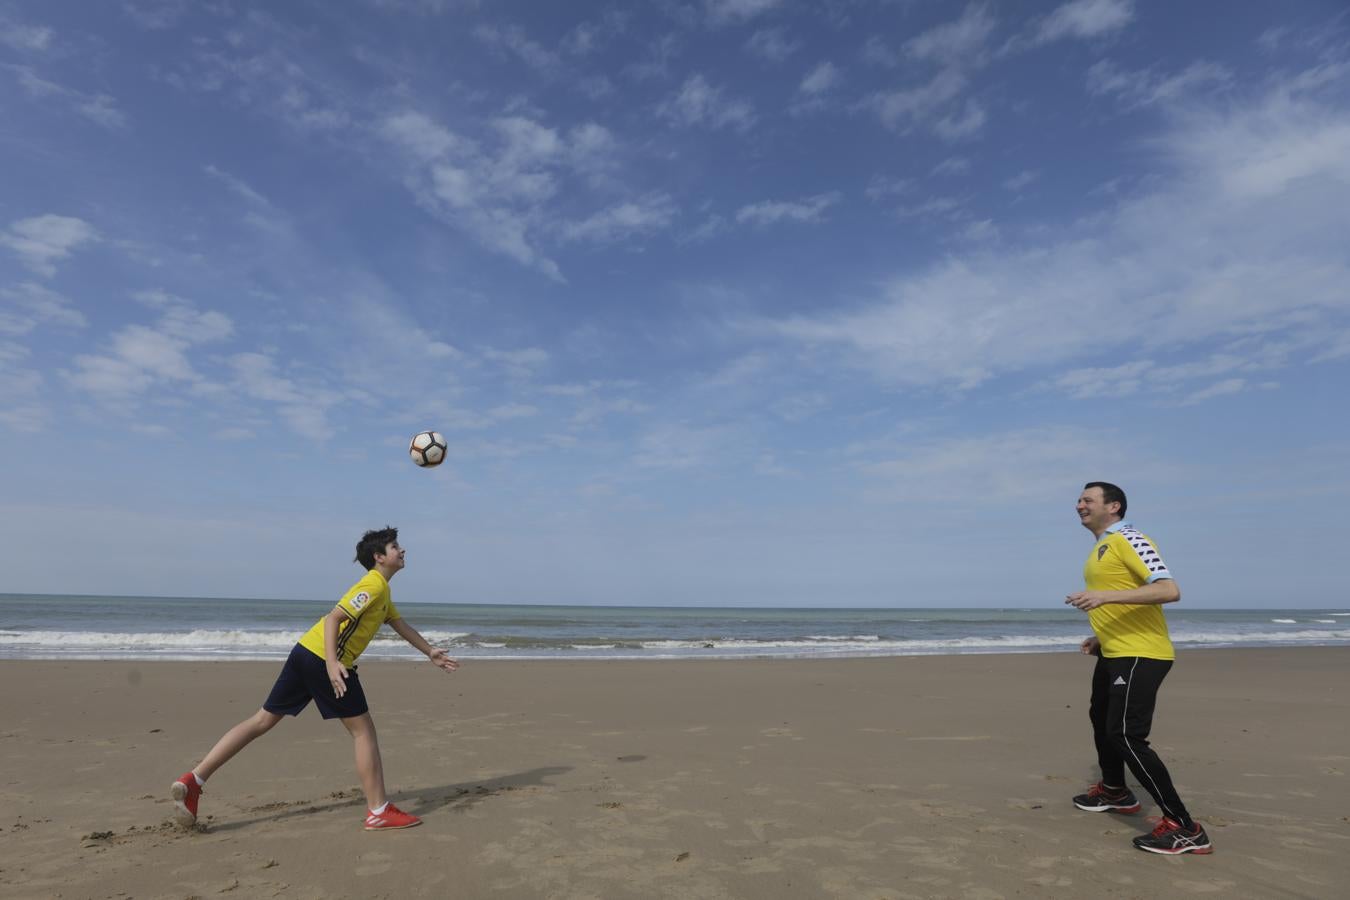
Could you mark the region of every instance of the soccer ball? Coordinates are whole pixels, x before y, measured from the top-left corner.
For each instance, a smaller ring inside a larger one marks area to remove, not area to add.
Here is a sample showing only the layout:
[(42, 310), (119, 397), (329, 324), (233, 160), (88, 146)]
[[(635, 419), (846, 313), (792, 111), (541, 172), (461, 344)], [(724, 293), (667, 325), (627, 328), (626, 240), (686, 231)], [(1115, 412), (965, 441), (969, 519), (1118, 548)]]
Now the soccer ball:
[(423, 431), (412, 438), (409, 449), (410, 455), (414, 463), (421, 467), (434, 467), (440, 465), (446, 457), (447, 447), (446, 441), (440, 433), (433, 431)]

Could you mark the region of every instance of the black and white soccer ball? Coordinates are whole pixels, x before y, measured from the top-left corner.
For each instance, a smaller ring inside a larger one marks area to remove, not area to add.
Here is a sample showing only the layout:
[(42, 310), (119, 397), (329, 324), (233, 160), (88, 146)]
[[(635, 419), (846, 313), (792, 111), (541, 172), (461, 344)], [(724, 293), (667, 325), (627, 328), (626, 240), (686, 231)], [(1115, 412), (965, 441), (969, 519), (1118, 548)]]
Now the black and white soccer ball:
[(434, 467), (439, 465), (445, 460), (447, 453), (447, 445), (445, 439), (440, 433), (433, 431), (423, 431), (413, 437), (410, 443), (409, 452), (414, 463), (421, 467)]

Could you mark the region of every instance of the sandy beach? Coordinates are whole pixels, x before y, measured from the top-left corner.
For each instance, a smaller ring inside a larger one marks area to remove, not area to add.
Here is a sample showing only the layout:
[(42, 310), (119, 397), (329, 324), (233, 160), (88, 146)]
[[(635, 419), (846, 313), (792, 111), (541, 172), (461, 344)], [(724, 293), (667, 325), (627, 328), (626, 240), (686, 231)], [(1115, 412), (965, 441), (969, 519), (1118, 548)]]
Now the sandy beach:
[(392, 797), (426, 822), (411, 831), (369, 834), (360, 828), (363, 808), (346, 731), (310, 710), (258, 741), (208, 782), (197, 830), (172, 825), (168, 786), (231, 725), (259, 706), (281, 663), (0, 661), (6, 689), (0, 739), (0, 895), (13, 898), (362, 897), (756, 898), (1105, 897), (1344, 897), (1350, 892), (1350, 648), (1200, 650), (1182, 654), (1161, 695), (1152, 737), (1193, 813), (1210, 830), (1214, 855), (1165, 858), (1135, 851), (1129, 839), (1149, 827), (1146, 817), (1083, 813), (1068, 801), (1097, 775), (1086, 708), (1091, 660), (1074, 654), (750, 661), (469, 663), (452, 676), (413, 662), (363, 662), (360, 672), (377, 722)]

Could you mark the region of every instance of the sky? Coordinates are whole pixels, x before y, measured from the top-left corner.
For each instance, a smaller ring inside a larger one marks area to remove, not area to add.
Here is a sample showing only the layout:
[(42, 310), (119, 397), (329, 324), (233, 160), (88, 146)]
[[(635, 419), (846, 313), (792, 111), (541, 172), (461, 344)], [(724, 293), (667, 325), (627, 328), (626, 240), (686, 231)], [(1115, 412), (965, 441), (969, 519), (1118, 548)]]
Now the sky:
[[(935, 0), (663, 0), (640, 4), (445, 0), (0, 2), (0, 539), (9, 550), (7, 592), (334, 598), (361, 574), (350, 555), (365, 528), (398, 525), (409, 563), (393, 586), (398, 602), (819, 606), (1062, 606), (1092, 545), (1073, 509), (1085, 481), (1112, 480), (1130, 495), (1129, 519), (1154, 538), (1191, 607), (1323, 608), (1349, 605), (1340, 533), (1350, 492), (1350, 15), (1340, 2), (939, 2)], [(423, 428), (446, 435), (449, 460), (432, 471), (411, 464), (406, 443)]]

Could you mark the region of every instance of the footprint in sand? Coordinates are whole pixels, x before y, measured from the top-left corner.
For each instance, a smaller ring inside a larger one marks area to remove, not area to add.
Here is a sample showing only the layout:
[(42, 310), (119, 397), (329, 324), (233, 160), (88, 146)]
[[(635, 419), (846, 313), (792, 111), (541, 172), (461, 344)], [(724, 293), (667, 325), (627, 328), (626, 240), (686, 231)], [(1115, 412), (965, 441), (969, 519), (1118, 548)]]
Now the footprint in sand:
[(362, 864), (351, 870), (358, 876), (367, 877), (386, 873), (393, 868), (392, 858), (388, 853), (375, 852), (358, 856)]
[(1236, 888), (1237, 882), (1223, 879), (1215, 879), (1210, 881), (1177, 880), (1172, 883), (1184, 891), (1209, 894), (1220, 893), (1231, 896), (1236, 894)]

